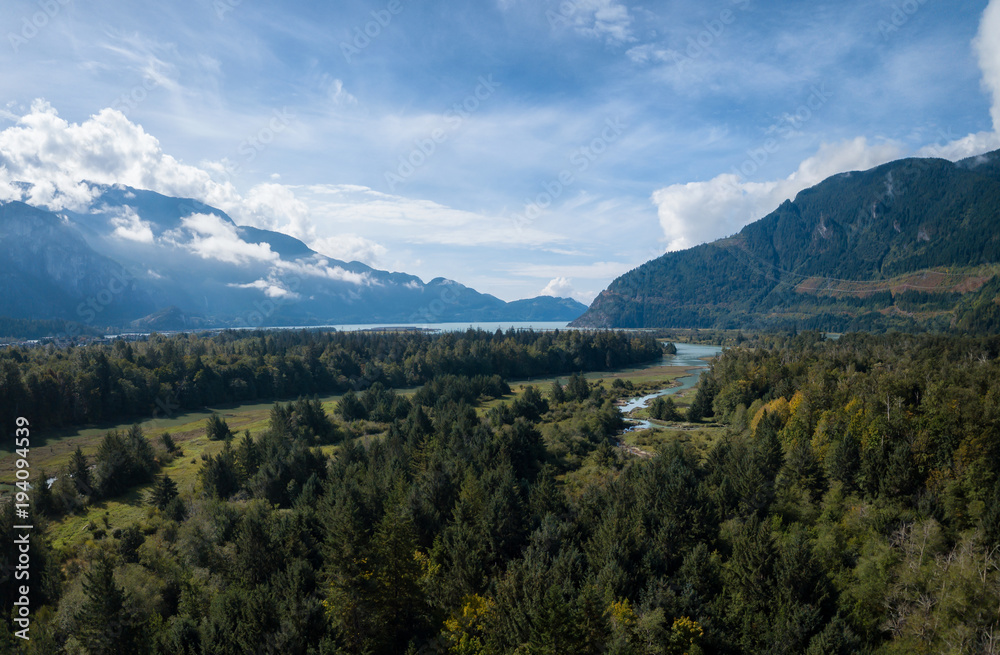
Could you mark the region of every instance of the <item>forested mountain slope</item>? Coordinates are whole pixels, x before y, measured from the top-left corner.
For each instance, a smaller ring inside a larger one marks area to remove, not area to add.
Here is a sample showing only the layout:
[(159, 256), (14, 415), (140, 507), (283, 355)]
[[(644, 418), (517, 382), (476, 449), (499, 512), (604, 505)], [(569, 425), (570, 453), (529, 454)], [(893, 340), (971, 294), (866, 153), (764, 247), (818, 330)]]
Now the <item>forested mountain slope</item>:
[(963, 323), (990, 330), (1000, 327), (995, 319), (996, 284), (987, 284), (1000, 268), (1000, 151), (955, 163), (939, 159), (902, 159), (867, 171), (839, 174), (805, 191), (731, 237), (659, 257), (616, 279), (574, 324), (579, 326), (654, 327), (798, 327), (830, 330), (941, 327)]

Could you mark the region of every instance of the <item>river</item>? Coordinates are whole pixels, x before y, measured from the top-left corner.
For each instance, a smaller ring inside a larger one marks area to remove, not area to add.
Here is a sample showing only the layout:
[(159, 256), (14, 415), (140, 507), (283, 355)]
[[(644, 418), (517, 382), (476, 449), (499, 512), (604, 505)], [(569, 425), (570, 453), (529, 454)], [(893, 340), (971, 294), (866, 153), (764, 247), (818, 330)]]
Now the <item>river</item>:
[(680, 386), (669, 387), (648, 395), (627, 400), (625, 404), (620, 406), (620, 410), (627, 420), (634, 424), (625, 431), (632, 431), (650, 428), (652, 424), (646, 420), (628, 418), (627, 416), (632, 410), (643, 408), (656, 397), (672, 395), (695, 386), (702, 372), (708, 368), (708, 363), (704, 358), (712, 358), (721, 353), (722, 347), (714, 346), (676, 343), (677, 354), (664, 356), (657, 366), (676, 366), (688, 368), (688, 375), (679, 378)]

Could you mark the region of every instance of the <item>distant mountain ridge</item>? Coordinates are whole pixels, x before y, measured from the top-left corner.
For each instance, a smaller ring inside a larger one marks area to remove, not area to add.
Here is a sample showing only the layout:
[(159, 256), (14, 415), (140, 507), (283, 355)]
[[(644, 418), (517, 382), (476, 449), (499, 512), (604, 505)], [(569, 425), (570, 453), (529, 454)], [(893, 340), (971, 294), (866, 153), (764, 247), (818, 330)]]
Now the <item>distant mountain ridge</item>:
[(595, 300), (587, 312), (570, 325), (592, 327), (784, 328), (855, 329), (923, 329), (977, 324), (981, 330), (987, 328), (996, 296), (996, 277), (1000, 270), (1000, 150), (954, 163), (946, 160), (913, 158), (892, 162), (867, 171), (838, 174), (801, 193), (765, 217), (743, 228), (737, 235), (659, 257), (617, 278)]
[(360, 262), (342, 262), (315, 252), (300, 240), (285, 234), (237, 224), (224, 212), (196, 201), (123, 186), (102, 186), (90, 206), (82, 210), (53, 212), (17, 201), (0, 203), (0, 315), (16, 319), (62, 319), (93, 326), (169, 329), (341, 324), (382, 322), (415, 324), (457, 321), (569, 321), (583, 313), (586, 307), (572, 299), (543, 297), (508, 302), (440, 277), (426, 283), (412, 275), (378, 270)]

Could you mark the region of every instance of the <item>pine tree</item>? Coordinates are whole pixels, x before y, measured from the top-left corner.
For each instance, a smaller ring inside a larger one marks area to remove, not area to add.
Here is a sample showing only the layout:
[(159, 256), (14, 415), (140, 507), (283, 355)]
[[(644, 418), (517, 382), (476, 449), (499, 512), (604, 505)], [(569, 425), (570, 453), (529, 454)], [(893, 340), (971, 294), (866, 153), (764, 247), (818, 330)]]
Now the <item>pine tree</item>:
[(554, 380), (550, 388), (549, 397), (553, 405), (558, 405), (566, 401), (566, 395), (563, 387), (558, 380)]
[(206, 425), (206, 433), (209, 439), (215, 441), (227, 441), (233, 437), (231, 431), (225, 420), (218, 415), (213, 413), (209, 418)]
[(164, 447), (168, 453), (174, 453), (177, 449), (177, 447), (171, 436), (169, 432), (164, 432), (160, 438), (161, 443)]
[(581, 374), (574, 373), (570, 377), (565, 388), (565, 394), (570, 399), (579, 401), (586, 400), (590, 394), (590, 386), (586, 379)]
[(711, 374), (707, 373), (702, 375), (694, 398), (688, 410), (688, 416), (687, 418), (689, 422), (699, 422), (708, 417), (714, 415), (713, 402), (718, 391), (718, 383)]
[(127, 598), (124, 590), (114, 582), (114, 563), (108, 556), (101, 556), (85, 576), (83, 586), (87, 601), (75, 617), (78, 627), (77, 636), (91, 655), (129, 655), (145, 652), (140, 643), (141, 626), (139, 620), (127, 607)]
[(734, 526), (732, 538), (732, 554), (726, 565), (726, 586), (729, 597), (726, 607), (734, 624), (740, 628), (746, 652), (761, 652), (761, 646), (767, 643), (772, 621), (768, 613), (776, 599), (773, 571), (775, 556), (775, 546), (768, 522), (760, 522), (756, 515), (752, 515), (744, 522)]
[(236, 470), (238, 477), (243, 484), (256, 474), (261, 464), (262, 456), (260, 448), (253, 439), (248, 429), (240, 441), (235, 450), (234, 457)]
[(137, 525), (134, 524), (121, 531), (118, 537), (118, 548), (119, 554), (125, 563), (137, 563), (139, 560), (138, 548), (145, 542), (145, 537)]
[(232, 451), (227, 442), (222, 452), (215, 456), (210, 456), (199, 472), (205, 492), (224, 499), (229, 497), (239, 489), (239, 482)]
[(172, 500), (178, 496), (177, 485), (168, 475), (164, 475), (157, 480), (149, 498), (149, 503), (161, 510), (165, 510)]
[(343, 396), (337, 406), (337, 412), (345, 422), (350, 422), (359, 419), (366, 419), (368, 416), (368, 411), (354, 390), (349, 390)]
[(855, 488), (855, 482), (860, 466), (860, 454), (858, 441), (848, 432), (837, 442), (833, 445), (826, 461), (828, 473), (831, 479), (839, 481), (843, 484), (845, 491), (850, 492)]
[(71, 457), (68, 470), (79, 493), (86, 495), (93, 495), (93, 491), (88, 463), (86, 458), (79, 445)]

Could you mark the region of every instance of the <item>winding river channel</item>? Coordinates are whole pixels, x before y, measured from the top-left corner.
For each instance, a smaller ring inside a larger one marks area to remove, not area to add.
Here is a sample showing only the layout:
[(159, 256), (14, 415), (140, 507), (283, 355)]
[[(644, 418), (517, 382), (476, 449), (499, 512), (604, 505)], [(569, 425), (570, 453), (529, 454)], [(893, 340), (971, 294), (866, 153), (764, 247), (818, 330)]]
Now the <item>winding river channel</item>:
[(621, 413), (633, 424), (625, 431), (643, 430), (653, 426), (649, 421), (631, 418), (627, 416), (633, 410), (646, 407), (654, 398), (662, 396), (672, 395), (695, 386), (702, 372), (708, 368), (708, 360), (721, 353), (722, 347), (716, 346), (676, 343), (677, 353), (673, 355), (665, 355), (656, 366), (669, 366), (684, 367), (688, 369), (688, 374), (678, 379), (681, 385), (669, 387), (647, 395), (627, 400), (620, 408)]

